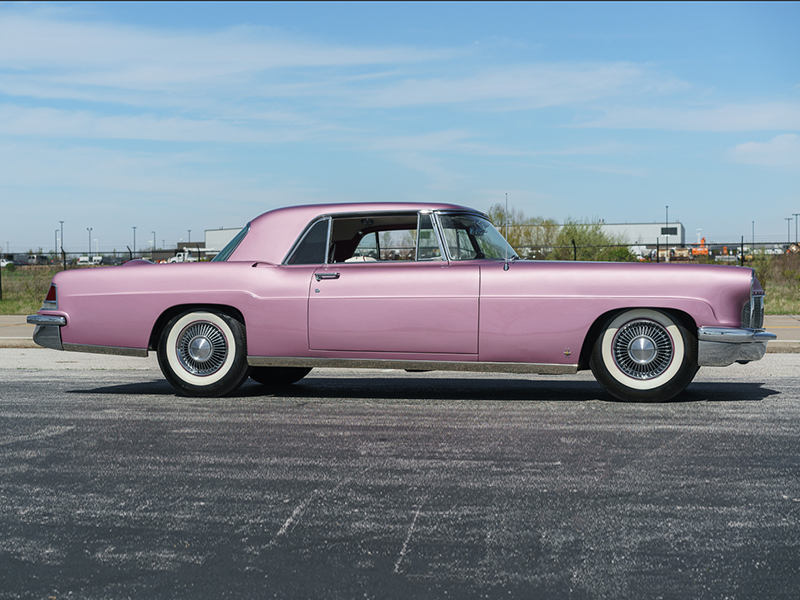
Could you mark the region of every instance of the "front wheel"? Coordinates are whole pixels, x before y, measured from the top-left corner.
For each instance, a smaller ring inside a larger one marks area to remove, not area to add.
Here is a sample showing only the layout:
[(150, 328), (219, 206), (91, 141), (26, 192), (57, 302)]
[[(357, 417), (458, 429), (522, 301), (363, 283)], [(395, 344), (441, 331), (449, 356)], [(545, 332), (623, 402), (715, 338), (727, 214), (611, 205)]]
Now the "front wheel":
[(597, 381), (611, 394), (620, 400), (662, 402), (670, 399), (684, 390), (692, 380), (698, 369), (696, 339), (684, 325), (667, 313), (651, 309), (633, 309), (614, 315), (606, 324), (593, 347), (590, 359), (590, 367)]
[(246, 337), (244, 325), (236, 319), (222, 312), (208, 309), (184, 312), (170, 320), (160, 337), (157, 352), (159, 364), (165, 377), (181, 394), (189, 396), (218, 397), (232, 392), (242, 385), (249, 375), (246, 352)]

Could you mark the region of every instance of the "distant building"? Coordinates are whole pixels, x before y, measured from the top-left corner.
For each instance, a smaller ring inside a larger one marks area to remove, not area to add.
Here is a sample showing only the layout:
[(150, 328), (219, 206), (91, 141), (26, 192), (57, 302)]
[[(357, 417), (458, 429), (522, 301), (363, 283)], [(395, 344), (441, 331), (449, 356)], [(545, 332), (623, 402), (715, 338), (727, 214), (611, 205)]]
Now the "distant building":
[(676, 245), (681, 246), (685, 245), (685, 229), (682, 223), (675, 221), (668, 224), (662, 223), (601, 223), (603, 233), (610, 237), (620, 236), (628, 243), (655, 247), (656, 243), (663, 245), (669, 243), (670, 246)]
[(218, 228), (220, 229), (205, 230), (205, 256), (211, 258), (216, 255), (240, 232), (242, 228)]

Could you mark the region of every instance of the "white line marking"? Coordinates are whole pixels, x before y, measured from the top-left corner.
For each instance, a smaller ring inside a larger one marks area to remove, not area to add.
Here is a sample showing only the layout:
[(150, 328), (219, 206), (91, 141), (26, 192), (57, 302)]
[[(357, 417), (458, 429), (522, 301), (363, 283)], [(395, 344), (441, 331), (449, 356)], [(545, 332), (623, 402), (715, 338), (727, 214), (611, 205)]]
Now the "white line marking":
[(0, 439), (0, 446), (6, 445), (19, 442), (38, 440), (63, 434), (73, 430), (76, 426), (50, 426), (31, 434), (19, 436), (7, 436)]
[(297, 506), (292, 513), (286, 520), (269, 544), (270, 547), (275, 544), (279, 538), (285, 535), (290, 527), (294, 525), (307, 507), (320, 493), (320, 491), (315, 489), (312, 493)]
[(400, 572), (400, 566), (406, 555), (409, 543), (414, 531), (416, 522), (418, 518), (425, 501), (425, 498), (423, 500), (417, 509), (412, 520), (410, 527), (395, 565), (394, 570), (395, 574)]

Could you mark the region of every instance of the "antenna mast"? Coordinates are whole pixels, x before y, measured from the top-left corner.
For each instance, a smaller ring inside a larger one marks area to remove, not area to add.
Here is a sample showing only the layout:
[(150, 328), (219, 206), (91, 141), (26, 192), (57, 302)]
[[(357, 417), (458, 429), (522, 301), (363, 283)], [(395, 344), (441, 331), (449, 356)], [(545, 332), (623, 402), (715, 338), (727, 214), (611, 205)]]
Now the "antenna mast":
[(505, 193), (505, 209), (504, 213), (505, 221), (505, 233), (506, 243), (505, 250), (506, 270), (508, 267), (508, 244), (509, 246), (508, 237), (508, 195), (509, 194)]

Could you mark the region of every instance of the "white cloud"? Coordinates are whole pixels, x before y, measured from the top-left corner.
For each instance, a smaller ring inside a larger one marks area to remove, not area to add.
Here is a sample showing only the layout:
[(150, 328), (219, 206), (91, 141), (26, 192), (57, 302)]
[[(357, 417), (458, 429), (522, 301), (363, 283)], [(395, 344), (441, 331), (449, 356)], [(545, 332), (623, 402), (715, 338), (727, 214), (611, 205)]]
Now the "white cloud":
[(654, 129), (688, 131), (722, 132), (745, 131), (800, 130), (800, 104), (784, 102), (771, 102), (769, 103), (735, 104), (705, 108), (649, 108), (623, 107), (611, 109), (599, 118), (576, 126), (576, 127), (619, 129)]
[(262, 127), (254, 127), (252, 122), (241, 122), (212, 119), (194, 119), (181, 117), (144, 115), (105, 115), (90, 111), (73, 111), (49, 108), (28, 108), (11, 105), (0, 105), (0, 134), (20, 136), (85, 139), (166, 141), (183, 142), (259, 143), (266, 144), (292, 142), (309, 139), (314, 127), (299, 128), (296, 122), (291, 126), (268, 127), (270, 115), (281, 125), (283, 121), (280, 114), (262, 115)]
[[(127, 83), (134, 87), (155, 82), (186, 81), (253, 71), (290, 67), (318, 67), (393, 64), (402, 64), (453, 57), (454, 51), (438, 49), (429, 50), (410, 47), (387, 47), (383, 48), (329, 45), (305, 41), (292, 40), (269, 28), (244, 26), (211, 32), (191, 31), (148, 30), (118, 24), (102, 23), (87, 23), (29, 15), (17, 15), (6, 12), (0, 22), (0, 64), (13, 68), (60, 67), (102, 68), (127, 66), (126, 75), (131, 78)], [(83, 83), (103, 83), (105, 79), (86, 76)]]
[(800, 136), (796, 134), (784, 134), (775, 137), (767, 142), (748, 142), (737, 145), (729, 153), (731, 159), (736, 162), (745, 164), (776, 167), (800, 168)]
[(650, 76), (642, 67), (627, 63), (599, 64), (565, 64), (524, 65), (479, 72), (465, 77), (451, 78), (409, 79), (364, 92), (358, 101), (366, 106), (393, 107), (423, 105), (478, 103), (489, 101), (505, 101), (501, 108), (512, 109), (544, 107), (582, 102), (616, 95), (626, 89), (639, 91), (650, 86)]

